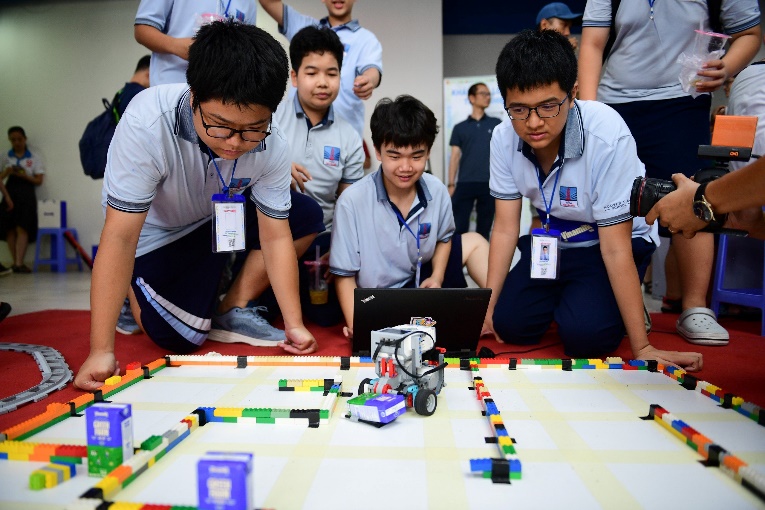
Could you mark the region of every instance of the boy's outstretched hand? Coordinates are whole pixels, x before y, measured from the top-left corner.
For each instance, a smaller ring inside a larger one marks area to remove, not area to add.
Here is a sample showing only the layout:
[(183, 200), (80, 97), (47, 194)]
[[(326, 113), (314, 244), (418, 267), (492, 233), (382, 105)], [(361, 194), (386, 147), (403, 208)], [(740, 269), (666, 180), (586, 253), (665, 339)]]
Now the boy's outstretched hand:
[(636, 359), (645, 360), (654, 360), (665, 365), (668, 365), (683, 369), (689, 372), (700, 371), (703, 367), (703, 358), (702, 354), (694, 352), (665, 351), (657, 349), (650, 344), (645, 347), (636, 355)]
[(298, 355), (304, 355), (316, 352), (318, 345), (312, 334), (304, 327), (296, 327), (285, 330), (286, 340), (278, 343), (279, 347), (290, 353)]
[(89, 391), (93, 391), (102, 386), (104, 381), (108, 378), (119, 374), (119, 364), (116, 360), (114, 353), (91, 353), (81, 367), (74, 381), (74, 386), (82, 390)]

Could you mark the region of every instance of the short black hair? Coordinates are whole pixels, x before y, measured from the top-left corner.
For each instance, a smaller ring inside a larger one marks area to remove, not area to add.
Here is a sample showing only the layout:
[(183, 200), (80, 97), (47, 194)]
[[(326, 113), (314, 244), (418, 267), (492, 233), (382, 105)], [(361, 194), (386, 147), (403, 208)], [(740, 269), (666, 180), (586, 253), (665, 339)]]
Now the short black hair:
[(344, 46), (335, 32), (328, 28), (318, 28), (314, 26), (307, 26), (296, 33), (292, 39), (290, 44), (289, 51), (292, 68), (297, 74), (304, 58), (311, 53), (317, 53), (322, 56), (325, 52), (329, 52), (336, 58), (338, 65), (338, 69), (342, 68)]
[(432, 111), (419, 100), (409, 95), (400, 95), (394, 100), (387, 98), (380, 100), (377, 104), (371, 118), (371, 130), (374, 147), (380, 152), (383, 144), (389, 143), (396, 147), (413, 147), (423, 144), (430, 150), (439, 131), (436, 118)]
[(524, 30), (508, 42), (501, 52), (496, 65), (496, 76), (501, 95), (504, 101), (508, 90), (517, 89), (524, 92), (540, 87), (557, 83), (565, 93), (572, 91), (577, 79), (577, 60), (572, 46), (566, 37), (552, 30)]
[(19, 126), (13, 126), (8, 129), (8, 136), (10, 136), (13, 132), (17, 132), (21, 133), (24, 138), (26, 138), (26, 136), (25, 132), (23, 128)]
[(189, 50), (188, 68), (186, 73), (187, 81), (193, 94), (193, 109), (197, 108), (200, 103), (214, 99), (240, 107), (258, 104), (275, 111), (285, 92), (289, 73), (288, 60), (284, 49), (271, 35), (257, 27), (231, 20), (213, 22), (200, 27)]
[(486, 84), (482, 82), (477, 82), (479, 83), (473, 83), (468, 90), (468, 96), (475, 96), (477, 92), (478, 87), (481, 86), (489, 87)]
[(138, 72), (150, 68), (150, 65), (151, 55), (146, 55), (140, 58), (136, 67), (135, 72)]

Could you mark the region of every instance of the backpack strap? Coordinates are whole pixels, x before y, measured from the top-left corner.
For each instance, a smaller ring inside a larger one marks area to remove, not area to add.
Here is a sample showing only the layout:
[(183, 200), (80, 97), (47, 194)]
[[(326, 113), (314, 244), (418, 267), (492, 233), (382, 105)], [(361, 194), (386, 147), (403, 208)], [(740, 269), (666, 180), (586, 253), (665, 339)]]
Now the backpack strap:
[(106, 110), (111, 110), (114, 116), (115, 124), (119, 123), (120, 117), (118, 109), (123, 91), (121, 88), (115, 95), (110, 103), (106, 98), (102, 98), (102, 102)]
[(615, 20), (618, 9), (620, 4), (620, 0), (611, 0), (611, 21), (609, 37), (604, 48), (602, 59), (602, 62), (605, 62), (609, 55), (615, 41), (616, 35)]

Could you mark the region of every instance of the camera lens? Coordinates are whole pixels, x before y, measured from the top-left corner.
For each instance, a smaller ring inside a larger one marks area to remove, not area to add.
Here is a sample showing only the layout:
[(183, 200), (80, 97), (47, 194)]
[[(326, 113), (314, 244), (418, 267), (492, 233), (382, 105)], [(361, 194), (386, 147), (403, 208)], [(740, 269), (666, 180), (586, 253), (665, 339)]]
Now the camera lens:
[(637, 177), (633, 183), (630, 198), (630, 212), (632, 216), (637, 216), (644, 217), (657, 202), (666, 195), (676, 189), (676, 187), (673, 182), (659, 179)]

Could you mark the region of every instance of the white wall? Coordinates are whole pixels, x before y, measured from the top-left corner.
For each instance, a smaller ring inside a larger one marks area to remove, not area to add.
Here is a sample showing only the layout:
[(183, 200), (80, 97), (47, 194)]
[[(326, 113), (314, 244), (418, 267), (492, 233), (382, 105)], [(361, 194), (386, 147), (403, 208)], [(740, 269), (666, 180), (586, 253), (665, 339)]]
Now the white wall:
[[(78, 229), (81, 243), (87, 251), (98, 242), (103, 224), (103, 213), (100, 205), (101, 181), (94, 181), (83, 174), (79, 161), (77, 143), (87, 122), (100, 112), (102, 96), (110, 99), (132, 74), (138, 59), (148, 51), (133, 40), (133, 23), (139, 0), (111, 0), (107, 1), (60, 1), (27, 6), (0, 7), (0, 109), (0, 150), (9, 150), (4, 134), (8, 126), (20, 125), (25, 128), (30, 146), (44, 157), (47, 172), (44, 184), (36, 190), (39, 199), (54, 198), (68, 201), (69, 226)], [(442, 111), (442, 87), (443, 69), (441, 0), (435, 0), (359, 0), (354, 7), (354, 14), (364, 26), (374, 32), (382, 44), (384, 72), (382, 83), (367, 103), (367, 125), (374, 105), (380, 98), (407, 93), (419, 98), (439, 116)], [(326, 15), (326, 10), (319, 0), (295, 0), (289, 3), (300, 11), (319, 17)], [(442, 139), (440, 135), (433, 148), (433, 173), (443, 176)], [(277, 34), (276, 25), (261, 9), (258, 16), (258, 25), (273, 34), (286, 46), (286, 39)], [(3, 242), (0, 246), (0, 261), (7, 264), (12, 260)], [(35, 245), (31, 245), (26, 260), (33, 260)], [(367, 143), (371, 146), (371, 136), (367, 130)]]

